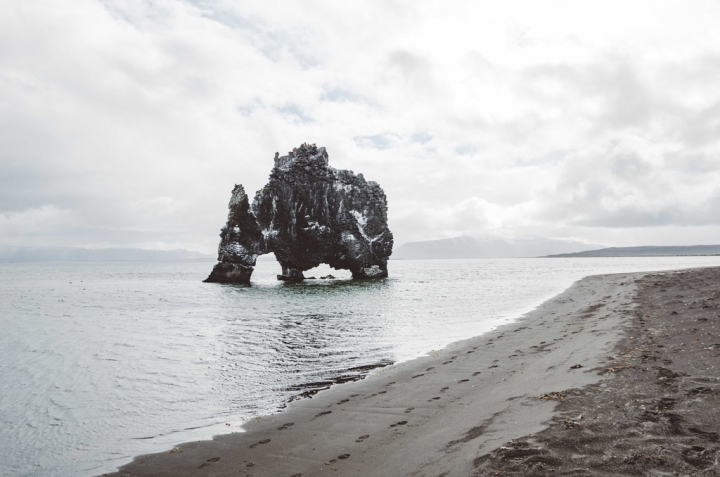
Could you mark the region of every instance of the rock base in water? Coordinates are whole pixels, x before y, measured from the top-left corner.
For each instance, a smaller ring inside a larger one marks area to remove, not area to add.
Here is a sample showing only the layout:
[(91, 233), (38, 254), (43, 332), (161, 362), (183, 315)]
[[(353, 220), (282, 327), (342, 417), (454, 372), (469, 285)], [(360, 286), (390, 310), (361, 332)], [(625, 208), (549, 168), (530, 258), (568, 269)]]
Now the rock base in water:
[(284, 269), (281, 275), (277, 275), (277, 279), (282, 281), (286, 281), (295, 282), (303, 281), (305, 278), (302, 271), (291, 269)]
[(230, 283), (248, 283), (254, 269), (253, 267), (247, 267), (240, 264), (225, 262), (220, 262), (216, 264), (205, 282)]
[(352, 273), (353, 278), (358, 279), (381, 278), (385, 278), (388, 276), (387, 269), (381, 269), (379, 266), (375, 265), (367, 268), (362, 268), (358, 270), (353, 270)]

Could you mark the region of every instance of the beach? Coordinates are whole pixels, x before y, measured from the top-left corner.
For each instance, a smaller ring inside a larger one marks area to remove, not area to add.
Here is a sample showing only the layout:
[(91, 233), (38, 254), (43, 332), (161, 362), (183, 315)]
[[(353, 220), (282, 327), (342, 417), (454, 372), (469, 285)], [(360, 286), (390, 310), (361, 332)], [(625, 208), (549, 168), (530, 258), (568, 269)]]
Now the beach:
[(320, 475), (391, 476), (550, 475), (617, 475), (659, 472), (717, 472), (718, 398), (717, 357), (720, 352), (720, 338), (716, 334), (718, 322), (714, 293), (720, 278), (720, 268), (675, 272), (602, 275), (584, 278), (515, 322), (478, 337), (460, 341), (427, 356), (377, 370), (362, 381), (335, 386), (308, 399), (296, 400), (283, 412), (253, 420), (244, 426), (246, 432), (223, 435), (208, 441), (186, 443), (162, 453), (141, 456), (112, 475), (135, 476), (222, 476), (229, 475), (306, 477)]

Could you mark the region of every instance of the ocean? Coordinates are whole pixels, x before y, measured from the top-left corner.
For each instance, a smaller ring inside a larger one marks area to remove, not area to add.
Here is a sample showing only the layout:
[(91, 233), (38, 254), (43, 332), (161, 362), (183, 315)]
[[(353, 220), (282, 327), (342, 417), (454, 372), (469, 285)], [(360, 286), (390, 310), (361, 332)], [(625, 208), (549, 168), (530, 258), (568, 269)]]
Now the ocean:
[(312, 280), (297, 284), (276, 281), (277, 262), (259, 262), (251, 285), (202, 284), (213, 264), (208, 262), (73, 262), (0, 264), (0, 444), (3, 476), (90, 476), (112, 471), (136, 455), (166, 450), (181, 442), (210, 438), (219, 433), (240, 432), (247, 419), (280, 411), (289, 401), (340, 381), (358, 379), (376, 367), (412, 359), (467, 337), (479, 335), (518, 317), (587, 275), (720, 265), (720, 257), (682, 257), (390, 261), (388, 280), (351, 281), (348, 272), (323, 268), (305, 273), (319, 277), (331, 273), (336, 279)]

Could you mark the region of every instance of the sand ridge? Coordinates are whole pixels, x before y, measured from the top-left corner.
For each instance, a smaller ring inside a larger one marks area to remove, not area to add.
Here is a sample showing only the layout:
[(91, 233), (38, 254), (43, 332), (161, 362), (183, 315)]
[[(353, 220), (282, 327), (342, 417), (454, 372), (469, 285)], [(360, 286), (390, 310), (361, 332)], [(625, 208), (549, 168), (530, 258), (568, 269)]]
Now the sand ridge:
[(304, 477), (324, 475), (463, 477), (476, 473), (475, 461), (510, 441), (544, 430), (552, 417), (558, 402), (558, 392), (599, 382), (602, 360), (617, 344), (634, 309), (635, 282), (643, 273), (589, 276), (518, 320), (493, 332), (456, 343), (425, 357), (381, 369), (363, 381), (338, 385), (311, 398), (295, 402), (284, 412), (256, 419), (245, 425), (247, 432), (219, 436), (212, 440), (182, 444), (172, 451), (138, 457), (113, 476), (209, 476)]

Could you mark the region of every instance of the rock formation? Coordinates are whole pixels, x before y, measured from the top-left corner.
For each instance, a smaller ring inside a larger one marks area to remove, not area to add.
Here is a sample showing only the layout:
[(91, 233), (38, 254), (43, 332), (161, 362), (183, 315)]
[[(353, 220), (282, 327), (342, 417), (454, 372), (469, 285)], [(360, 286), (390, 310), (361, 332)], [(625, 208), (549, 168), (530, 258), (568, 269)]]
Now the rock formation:
[(336, 170), (328, 165), (328, 155), (325, 148), (304, 144), (285, 156), (275, 155), (275, 164), (267, 184), (257, 193), (251, 205), (243, 187), (236, 184), (231, 196), (227, 224), (221, 229), (218, 262), (205, 282), (249, 283), (258, 255), (274, 252), (283, 269), (279, 280), (299, 281), (304, 279), (303, 272), (324, 263), (336, 269), (349, 269), (354, 278), (376, 278), (387, 277), (387, 261), (392, 252), (393, 236), (387, 225), (387, 202), (385, 194), (378, 184), (346, 170)]

